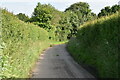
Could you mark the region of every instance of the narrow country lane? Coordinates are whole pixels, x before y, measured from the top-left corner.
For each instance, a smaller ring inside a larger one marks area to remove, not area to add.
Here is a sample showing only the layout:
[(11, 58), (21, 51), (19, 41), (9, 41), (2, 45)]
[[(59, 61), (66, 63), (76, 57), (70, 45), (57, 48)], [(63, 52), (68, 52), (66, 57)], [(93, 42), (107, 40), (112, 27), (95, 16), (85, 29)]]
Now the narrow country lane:
[(56, 45), (47, 49), (40, 57), (40, 58), (37, 63), (35, 69), (34, 69), (32, 74), (32, 78), (94, 78), (93, 76), (79, 65), (75, 62), (66, 50), (65, 47), (67, 46), (64, 44), (60, 44), (62, 45)]

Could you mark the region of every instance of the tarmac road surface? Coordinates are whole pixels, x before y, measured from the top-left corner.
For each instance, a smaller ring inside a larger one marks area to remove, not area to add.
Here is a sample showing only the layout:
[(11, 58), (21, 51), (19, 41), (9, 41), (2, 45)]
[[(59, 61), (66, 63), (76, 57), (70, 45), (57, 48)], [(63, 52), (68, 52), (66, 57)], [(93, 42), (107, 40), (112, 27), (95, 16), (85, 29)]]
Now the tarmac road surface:
[(83, 68), (72, 59), (72, 58), (66, 50), (65, 46), (66, 48), (66, 45), (64, 44), (59, 44), (61, 45), (56, 45), (52, 47), (51, 47), (44, 51), (45, 52), (41, 54), (40, 58), (36, 64), (35, 70), (34, 68), (32, 75), (32, 78), (94, 78), (94, 76), (92, 75)]

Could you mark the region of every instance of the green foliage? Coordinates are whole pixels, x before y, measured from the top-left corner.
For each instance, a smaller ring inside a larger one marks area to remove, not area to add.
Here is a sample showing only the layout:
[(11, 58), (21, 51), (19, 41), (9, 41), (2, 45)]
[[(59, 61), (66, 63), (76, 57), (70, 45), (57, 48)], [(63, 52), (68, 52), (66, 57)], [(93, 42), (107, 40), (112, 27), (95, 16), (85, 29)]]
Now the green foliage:
[[(64, 19), (65, 20), (61, 20), (66, 22), (67, 20), (67, 24), (66, 25), (70, 24), (69, 25), (69, 29), (68, 26), (66, 30), (71, 32), (67, 35), (68, 40), (69, 39), (74, 36), (75, 36), (76, 32), (77, 34), (78, 27), (87, 21), (92, 20), (97, 18), (96, 15), (97, 14), (92, 13), (90, 7), (89, 9), (89, 4), (84, 2), (77, 2), (79, 3), (75, 3), (73, 4), (65, 10), (66, 14), (66, 17), (68, 17), (68, 20)], [(60, 25), (62, 25), (61, 23)]]
[(104, 78), (120, 78), (120, 75), (117, 73), (120, 72), (120, 71), (118, 67), (119, 61), (118, 57), (120, 50), (118, 50), (119, 42), (120, 42), (119, 35), (120, 23), (120, 14), (119, 12), (115, 14), (107, 17), (101, 18), (97, 20), (91, 21), (81, 26), (80, 29), (79, 29), (75, 39), (71, 39), (67, 46), (67, 48), (68, 50), (77, 62), (80, 63), (88, 64), (88, 65), (93, 67), (97, 69), (98, 73), (99, 76), (97, 77)]
[[(80, 25), (89, 20), (92, 20), (94, 16), (94, 20), (96, 16), (94, 13), (93, 14), (89, 8), (89, 5), (88, 4), (83, 2), (78, 2), (80, 3), (77, 3), (70, 6), (73, 6), (75, 10), (70, 10), (72, 9), (71, 7), (67, 9), (66, 10), (65, 12), (61, 12), (57, 10), (52, 6), (49, 4), (40, 4), (39, 2), (34, 10), (33, 15), (30, 20), (30, 22), (34, 23), (34, 24), (39, 26), (43, 28), (49, 32), (49, 39), (55, 40), (58, 41), (63, 41), (69, 39), (77, 33), (77, 29)], [(79, 10), (79, 11), (75, 9), (77, 7), (75, 6), (76, 4), (78, 8), (82, 10)]]
[(20, 13), (16, 15), (20, 20), (27, 22), (29, 19), (29, 17), (22, 13)]
[(78, 16), (73, 12), (68, 11), (64, 13), (64, 16), (63, 14), (60, 21), (59, 22), (59, 26), (58, 24), (56, 31), (57, 29), (56, 34), (56, 35), (60, 41), (63, 41), (68, 39), (72, 37), (73, 35), (74, 37), (77, 30), (78, 25), (79, 27), (79, 21), (78, 23), (79, 19), (78, 21)]
[(120, 10), (120, 5), (115, 5), (111, 7), (109, 6), (107, 6), (103, 9), (101, 11), (98, 15), (98, 17), (107, 16), (111, 15), (111, 14), (115, 13)]
[[(89, 9), (89, 4), (85, 2), (77, 2), (79, 3), (75, 3), (73, 4), (64, 11), (66, 12), (67, 11), (71, 11), (77, 14), (78, 18), (81, 24), (82, 23), (83, 23), (96, 17), (96, 16), (93, 12), (92, 14), (90, 7)], [(93, 16), (93, 14), (94, 14), (94, 15)]]
[(52, 6), (48, 5), (45, 5), (47, 4), (43, 5), (39, 3), (38, 4), (34, 10), (33, 15), (31, 19), (32, 19), (32, 22), (47, 23), (48, 25), (52, 17), (50, 14), (50, 9), (47, 8)]
[(79, 3), (75, 3), (73, 4), (64, 11), (70, 11), (68, 10), (75, 12), (79, 11), (80, 12), (83, 14), (88, 14), (91, 10), (89, 8), (89, 4), (84, 2), (77, 2)]
[(2, 27), (1, 26), (0, 28), (2, 28), (2, 37), (1, 34), (0, 37), (2, 38), (0, 44), (0, 78), (27, 78), (31, 69), (32, 68), (43, 49), (47, 48), (49, 46), (48, 41), (48, 32), (43, 29), (30, 23), (25, 23), (22, 21), (21, 21), (15, 16), (7, 11), (2, 9), (1, 12), (2, 10)]
[(61, 20), (60, 18), (59, 23), (57, 27), (56, 28), (55, 36), (56, 36), (58, 40), (59, 38), (59, 41), (63, 41), (69, 39), (74, 36), (75, 36), (75, 35), (77, 32), (79, 26), (85, 22), (96, 18), (96, 15), (95, 14), (91, 12), (91, 8), (90, 10), (89, 7), (88, 3), (83, 2), (80, 2), (73, 4), (65, 10), (65, 13), (64, 11), (62, 15), (61, 16)]
[(33, 15), (30, 20), (30, 22), (34, 23), (34, 24), (39, 26), (43, 28), (49, 32), (49, 39), (54, 40), (55, 36), (54, 31), (55, 33), (55, 29), (54, 25), (51, 25), (52, 18), (53, 18), (52, 14), (55, 10), (56, 11), (54, 7), (53, 7), (49, 4), (41, 4), (39, 2), (34, 10)]

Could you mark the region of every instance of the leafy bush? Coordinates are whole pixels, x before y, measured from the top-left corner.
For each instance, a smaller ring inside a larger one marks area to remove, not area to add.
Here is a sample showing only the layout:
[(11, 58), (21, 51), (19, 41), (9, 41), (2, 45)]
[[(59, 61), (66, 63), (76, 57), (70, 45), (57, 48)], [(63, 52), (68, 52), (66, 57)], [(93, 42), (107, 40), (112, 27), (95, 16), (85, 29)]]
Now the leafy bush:
[(28, 16), (22, 13), (20, 13), (16, 15), (19, 19), (23, 21), (28, 22), (29, 18)]
[(73, 36), (75, 36), (76, 33), (79, 26), (85, 22), (89, 20), (92, 20), (96, 18), (96, 16), (93, 12), (92, 14), (90, 7), (89, 9), (89, 4), (84, 2), (79, 2), (77, 3), (76, 3), (67, 8), (64, 12), (59, 11), (52, 6), (53, 5), (48, 4), (44, 4), (38, 3), (36, 7), (35, 6), (34, 11), (32, 15), (32, 16), (29, 21), (36, 25), (37, 25), (43, 28), (48, 31), (49, 35), (49, 39), (52, 40), (61, 41), (65, 41), (69, 39)]
[(116, 78), (120, 77), (120, 75), (118, 73), (120, 70), (119, 71), (118, 66), (119, 60), (118, 62), (118, 57), (120, 50), (118, 50), (119, 43), (120, 41), (119, 37), (119, 33), (118, 31), (120, 28), (120, 13), (116, 13), (116, 14), (106, 17), (100, 18), (100, 19), (89, 22), (80, 27), (76, 36), (76, 39), (71, 39), (67, 46), (67, 48), (68, 50), (77, 62), (80, 63), (88, 64), (88, 65), (96, 68), (98, 72), (98, 77), (103, 78)]
[(18, 18), (11, 13), (10, 13), (7, 11), (2, 9), (0, 10), (2, 13), (2, 26), (0, 27), (2, 30), (2, 38), (0, 34), (1, 39), (0, 46), (0, 78), (24, 78), (28, 77), (29, 73), (29, 72), (34, 64), (35, 64), (35, 62), (39, 56), (39, 55), (43, 49), (47, 48), (49, 46), (48, 41), (48, 32), (43, 29), (30, 23), (25, 23), (22, 21), (18, 20)]
[(104, 7), (106, 8), (101, 9), (101, 11), (98, 15), (98, 17), (107, 16), (108, 16), (117, 12), (118, 11), (120, 11), (120, 5), (113, 5), (112, 7), (108, 6)]

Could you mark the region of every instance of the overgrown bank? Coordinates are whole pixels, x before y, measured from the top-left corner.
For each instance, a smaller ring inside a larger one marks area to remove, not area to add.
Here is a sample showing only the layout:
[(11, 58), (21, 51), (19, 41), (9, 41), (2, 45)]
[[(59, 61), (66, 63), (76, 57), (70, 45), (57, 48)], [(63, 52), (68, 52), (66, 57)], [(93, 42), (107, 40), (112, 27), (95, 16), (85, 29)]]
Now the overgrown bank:
[(1, 9), (2, 19), (1, 23), (2, 25), (0, 27), (2, 36), (1, 34), (0, 37), (0, 70), (0, 78), (15, 78), (13, 77), (18, 78), (24, 78), (28, 77), (29, 73), (29, 72), (31, 68), (34, 64), (39, 56), (42, 50), (43, 50), (49, 46), (48, 41), (48, 32), (43, 29), (39, 27), (29, 23), (25, 23), (22, 21), (18, 20), (13, 14), (8, 12), (8, 11)]
[(118, 55), (119, 55), (120, 50), (118, 49), (120, 40), (119, 38), (120, 20), (120, 13), (116, 13), (116, 14), (106, 17), (101, 18), (97, 20), (89, 22), (84, 25), (80, 27), (76, 36), (76, 39), (71, 39), (68, 44), (67, 47), (68, 50), (77, 62), (80, 63), (88, 64), (88, 65), (96, 68), (98, 72), (98, 77), (103, 78), (116, 78), (120, 77), (119, 72), (120, 72), (118, 63), (119, 63)]

